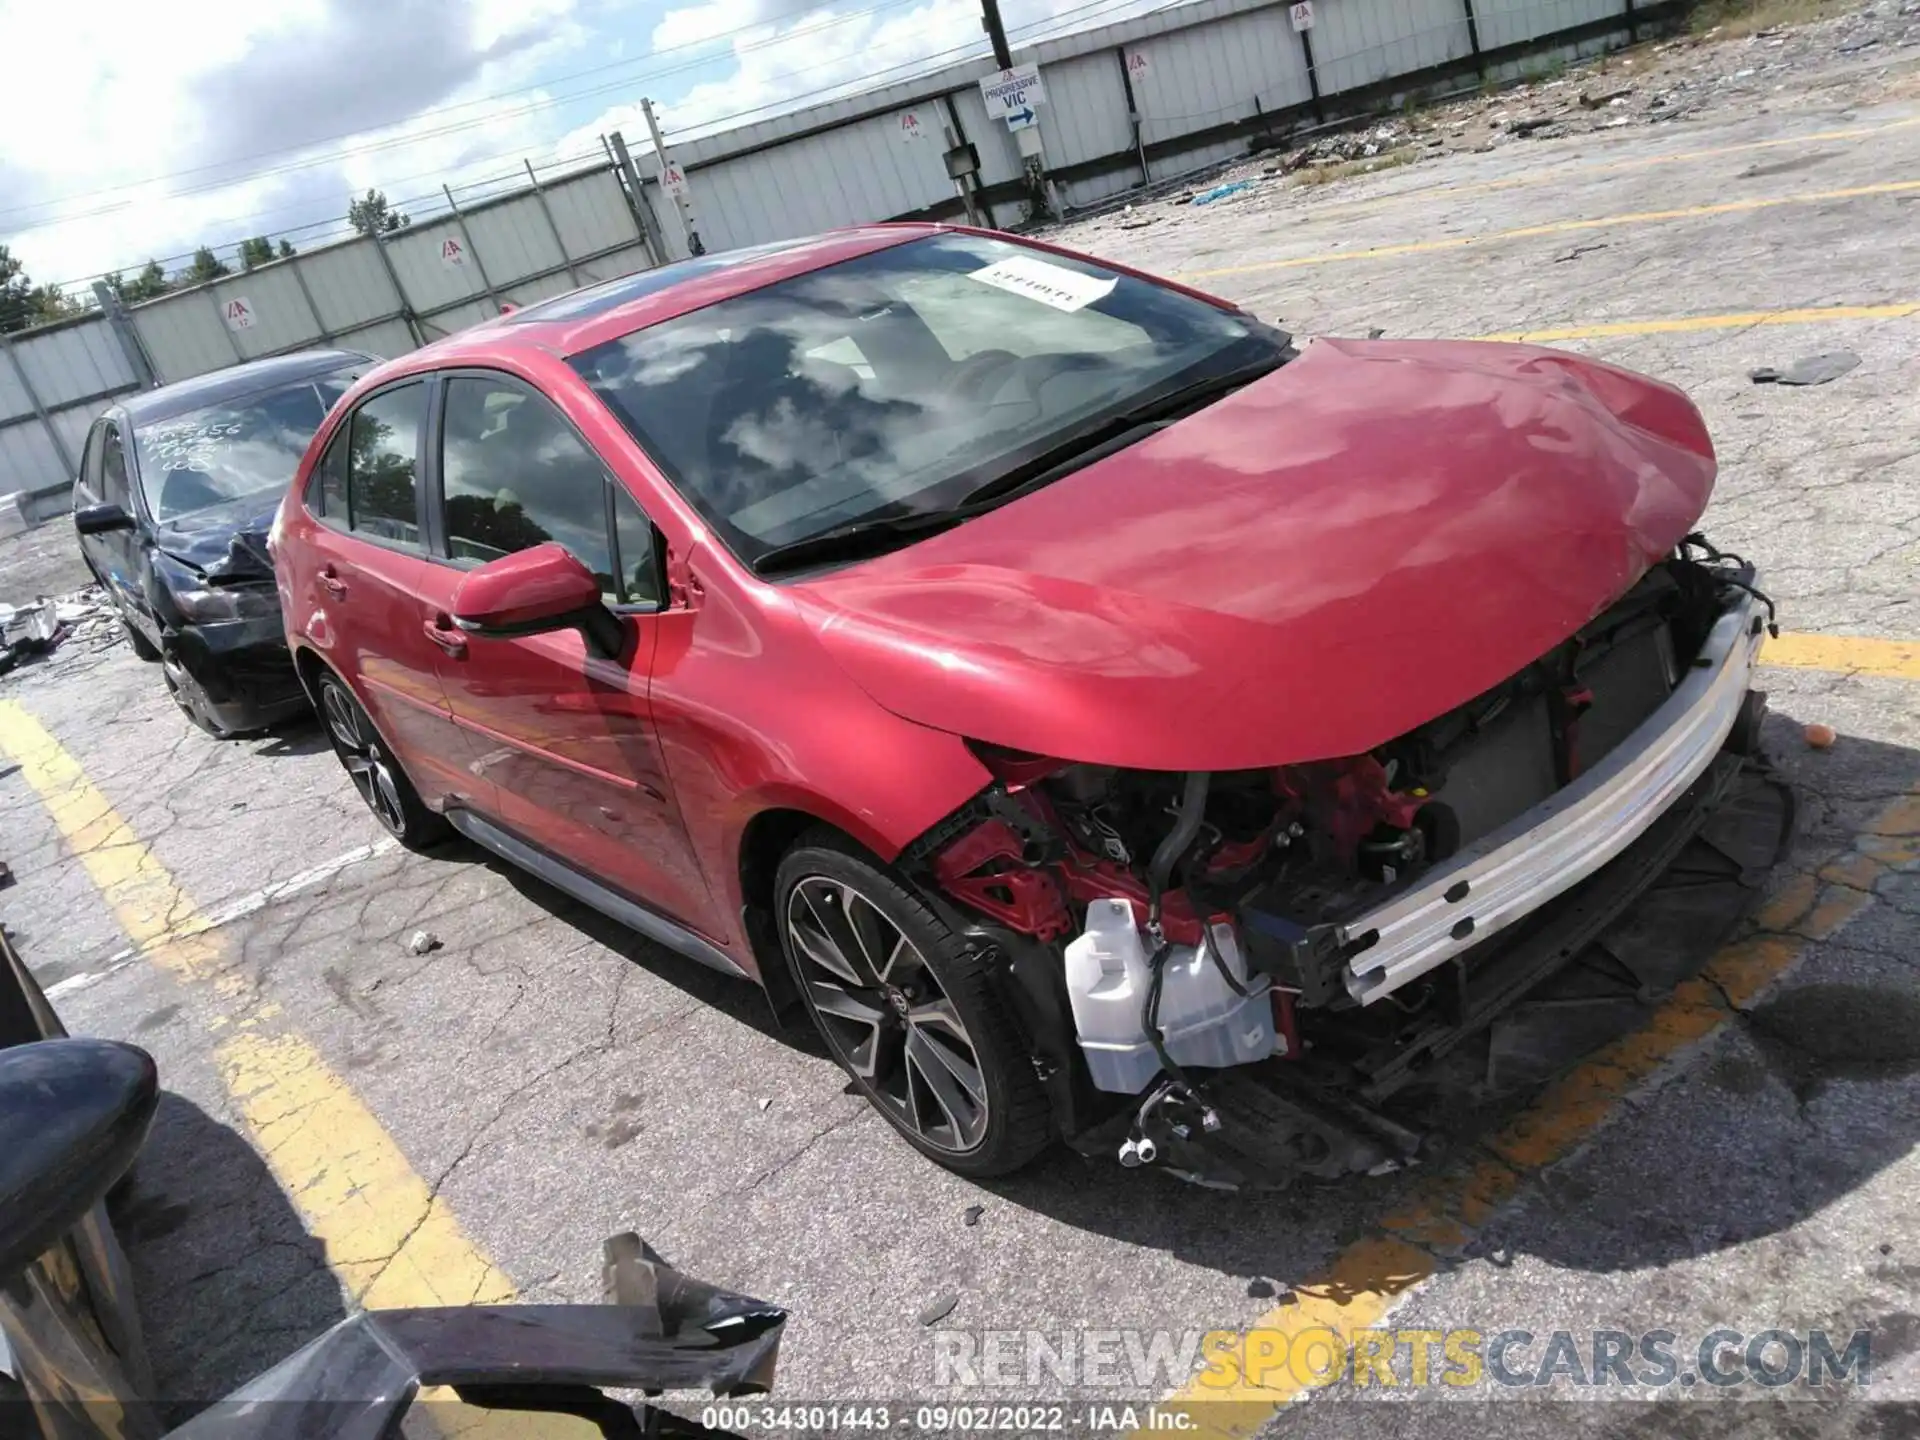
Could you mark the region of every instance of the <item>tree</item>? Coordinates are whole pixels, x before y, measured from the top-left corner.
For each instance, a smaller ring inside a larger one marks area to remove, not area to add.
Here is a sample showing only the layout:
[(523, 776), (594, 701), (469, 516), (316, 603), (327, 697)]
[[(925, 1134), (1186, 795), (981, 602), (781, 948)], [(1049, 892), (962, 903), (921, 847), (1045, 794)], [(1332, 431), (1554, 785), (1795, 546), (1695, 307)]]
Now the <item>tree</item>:
[(410, 224), (410, 217), (393, 209), (382, 190), (370, 188), (364, 196), (351, 202), (346, 218), (354, 230), (362, 236), (393, 232)]
[(32, 314), (29, 324), (42, 324), (73, 317), (83, 313), (86, 307), (83, 303), (65, 294), (59, 284), (49, 283), (36, 286), (27, 294)]
[(215, 255), (211, 248), (203, 246), (196, 250), (191, 264), (183, 274), (187, 283), (202, 283), (220, 278), (231, 274), (231, 269)]
[(22, 262), (12, 256), (8, 247), (0, 243), (0, 331), (10, 332), (22, 329), (33, 323), (32, 285), (24, 270)]
[(273, 244), (266, 236), (255, 236), (242, 241), (238, 250), (238, 258), (243, 271), (250, 271), (260, 265), (271, 262), (274, 258)]
[(287, 240), (283, 238), (278, 242), (277, 257), (283, 259), (293, 257), (297, 252), (296, 248)]

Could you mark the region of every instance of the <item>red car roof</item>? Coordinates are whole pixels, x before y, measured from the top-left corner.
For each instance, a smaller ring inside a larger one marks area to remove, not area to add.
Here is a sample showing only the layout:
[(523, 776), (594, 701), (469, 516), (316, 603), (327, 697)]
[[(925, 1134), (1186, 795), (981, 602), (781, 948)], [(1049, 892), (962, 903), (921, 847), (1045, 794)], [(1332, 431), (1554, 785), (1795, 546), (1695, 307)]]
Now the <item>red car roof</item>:
[(628, 333), (798, 275), (942, 231), (949, 227), (920, 223), (869, 225), (674, 262), (533, 303), (432, 344), (403, 358), (443, 366), (451, 360), (483, 360), (504, 350), (535, 348), (568, 357)]

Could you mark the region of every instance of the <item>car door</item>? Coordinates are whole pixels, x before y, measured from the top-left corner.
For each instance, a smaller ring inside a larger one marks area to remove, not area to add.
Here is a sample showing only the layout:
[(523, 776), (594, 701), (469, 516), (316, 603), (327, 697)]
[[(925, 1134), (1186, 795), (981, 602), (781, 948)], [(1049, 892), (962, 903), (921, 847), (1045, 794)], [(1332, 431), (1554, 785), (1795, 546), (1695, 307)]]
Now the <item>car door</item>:
[(500, 556), (552, 540), (560, 542), (600, 578), (605, 601), (622, 619), (631, 640), (618, 660), (590, 651), (580, 633), (570, 630), (513, 638), (470, 637), (465, 652), (442, 656), (440, 671), (455, 718), (482, 749), (481, 771), (498, 789), (503, 823), (603, 882), (694, 930), (724, 934), (675, 804), (648, 702), (649, 675), (663, 598), (653, 528), (630, 493), (613, 479), (597, 454), (551, 403), (532, 388), (499, 373), (479, 371), (446, 375), (435, 471), (437, 538), (450, 579)]
[(457, 578), (428, 558), (424, 525), (421, 459), (433, 389), (431, 380), (416, 377), (376, 391), (338, 425), (311, 476), (302, 502), (317, 522), (294, 584), (299, 626), (319, 642), (399, 757), (410, 779), (429, 803), (495, 808), (492, 788), (474, 772), (472, 747), (454, 724), (439, 670), (448, 638), (434, 622), (446, 613)]

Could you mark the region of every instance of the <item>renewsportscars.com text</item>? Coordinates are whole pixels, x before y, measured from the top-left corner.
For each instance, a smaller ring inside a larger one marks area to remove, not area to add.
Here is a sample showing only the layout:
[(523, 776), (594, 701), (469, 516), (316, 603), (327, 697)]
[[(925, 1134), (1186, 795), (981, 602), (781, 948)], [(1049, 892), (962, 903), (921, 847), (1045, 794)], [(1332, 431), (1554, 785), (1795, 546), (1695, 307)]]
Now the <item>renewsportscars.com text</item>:
[(1659, 1390), (1695, 1387), (1866, 1387), (1872, 1383), (1872, 1332), (1716, 1329), (1692, 1337), (1664, 1329), (1569, 1331), (1379, 1328), (1354, 1331), (1350, 1342), (1330, 1329), (1319, 1327), (1294, 1332), (1272, 1329), (1180, 1333), (1124, 1330), (937, 1332), (932, 1336), (935, 1389), (955, 1391), (1013, 1389), (1044, 1396), (1063, 1387), (1139, 1390), (1189, 1388), (1187, 1394), (1231, 1396), (1252, 1389), (1284, 1387), (1375, 1389), (1442, 1387), (1450, 1390), (1546, 1388)]

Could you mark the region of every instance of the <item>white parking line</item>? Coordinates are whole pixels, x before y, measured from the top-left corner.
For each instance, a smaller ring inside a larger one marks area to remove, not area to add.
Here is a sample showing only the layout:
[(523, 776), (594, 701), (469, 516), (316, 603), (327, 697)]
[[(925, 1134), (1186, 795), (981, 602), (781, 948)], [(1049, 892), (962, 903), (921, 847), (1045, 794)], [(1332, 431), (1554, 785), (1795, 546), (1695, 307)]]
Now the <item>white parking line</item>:
[(227, 925), (258, 912), (278, 900), (326, 882), (350, 866), (393, 852), (399, 843), (390, 837), (354, 848), (277, 883), (238, 898), (189, 925), (154, 938), (147, 946), (125, 949), (111, 956), (99, 970), (71, 976), (47, 988), (46, 993), (50, 1001), (89, 988), (141, 958), (148, 948), (191, 934), (204, 933)]

